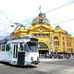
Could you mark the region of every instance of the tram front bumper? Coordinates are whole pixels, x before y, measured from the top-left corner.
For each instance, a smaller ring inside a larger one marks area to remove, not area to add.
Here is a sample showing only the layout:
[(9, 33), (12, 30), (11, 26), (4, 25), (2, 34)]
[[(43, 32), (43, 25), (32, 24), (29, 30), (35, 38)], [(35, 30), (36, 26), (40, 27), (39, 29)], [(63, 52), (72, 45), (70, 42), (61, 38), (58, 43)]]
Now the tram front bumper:
[(35, 64), (37, 64), (41, 62), (39, 61), (33, 61), (30, 63)]

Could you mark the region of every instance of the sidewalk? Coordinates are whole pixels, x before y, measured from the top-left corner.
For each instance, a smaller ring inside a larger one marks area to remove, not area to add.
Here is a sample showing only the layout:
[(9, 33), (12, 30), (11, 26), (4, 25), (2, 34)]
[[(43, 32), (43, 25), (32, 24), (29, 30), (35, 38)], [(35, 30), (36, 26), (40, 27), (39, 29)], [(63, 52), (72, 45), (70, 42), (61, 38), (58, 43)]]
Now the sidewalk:
[(40, 60), (39, 58), (40, 62), (44, 62), (53, 61), (59, 61), (70, 60), (68, 59), (59, 59), (55, 58), (57, 59), (51, 58), (40, 58)]

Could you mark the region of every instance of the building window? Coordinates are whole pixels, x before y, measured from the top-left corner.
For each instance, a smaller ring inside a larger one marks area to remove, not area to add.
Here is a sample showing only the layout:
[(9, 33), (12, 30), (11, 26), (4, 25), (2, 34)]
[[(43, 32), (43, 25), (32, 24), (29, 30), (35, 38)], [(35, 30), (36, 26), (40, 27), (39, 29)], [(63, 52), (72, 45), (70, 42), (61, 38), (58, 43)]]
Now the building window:
[(33, 34), (34, 37), (49, 37), (49, 34)]
[(55, 47), (55, 50), (58, 50), (59, 48), (60, 47)]
[(34, 34), (35, 37), (37, 37), (37, 34)]
[(38, 37), (41, 37), (41, 34), (38, 34)]
[(42, 43), (38, 43), (38, 49), (48, 49), (48, 46), (46, 44)]
[(54, 48), (57, 49), (57, 47)]
[(64, 46), (63, 48), (63, 52), (65, 50)]
[(62, 40), (64, 40), (64, 37), (62, 37)]
[(71, 49), (71, 52), (73, 52), (73, 49)]
[(59, 38), (55, 36), (54, 39), (58, 39)]
[(54, 45), (59, 45), (59, 43), (60, 42), (56, 41), (55, 40)]
[(49, 37), (49, 34), (46, 34), (46, 37)]
[(65, 42), (63, 42), (63, 47), (65, 44)]
[(45, 37), (44, 33), (43, 35), (42, 33), (42, 37)]

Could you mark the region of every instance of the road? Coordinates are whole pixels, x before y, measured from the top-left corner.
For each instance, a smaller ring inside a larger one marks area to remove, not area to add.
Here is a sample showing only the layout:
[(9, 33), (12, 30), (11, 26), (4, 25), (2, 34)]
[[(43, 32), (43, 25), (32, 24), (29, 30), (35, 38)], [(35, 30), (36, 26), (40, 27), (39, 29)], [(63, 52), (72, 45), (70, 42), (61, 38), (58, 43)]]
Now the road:
[(48, 62), (43, 62), (47, 64), (60, 65), (69, 66), (73, 66), (74, 68), (74, 59), (70, 59), (64, 60), (60, 59), (60, 61), (56, 61), (50, 62), (52, 61)]
[(74, 74), (74, 60), (64, 60), (60, 61), (52, 61), (42, 62), (39, 64), (35, 66), (29, 66), (23, 67), (13, 66), (8, 64), (2, 63), (0, 63), (0, 74)]

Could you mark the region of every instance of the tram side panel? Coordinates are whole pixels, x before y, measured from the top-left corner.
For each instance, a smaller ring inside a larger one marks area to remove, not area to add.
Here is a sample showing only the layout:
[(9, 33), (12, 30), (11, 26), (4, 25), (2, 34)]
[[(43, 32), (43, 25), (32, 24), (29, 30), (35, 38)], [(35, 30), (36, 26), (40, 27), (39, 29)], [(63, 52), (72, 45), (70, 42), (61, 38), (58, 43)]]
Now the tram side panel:
[[(10, 62), (12, 55), (10, 51), (8, 50), (7, 50), (6, 46), (8, 45), (6, 44), (4, 45), (0, 45), (1, 46), (0, 51), (0, 61), (9, 62)], [(2, 49), (2, 47), (3, 47), (3, 48)]]

